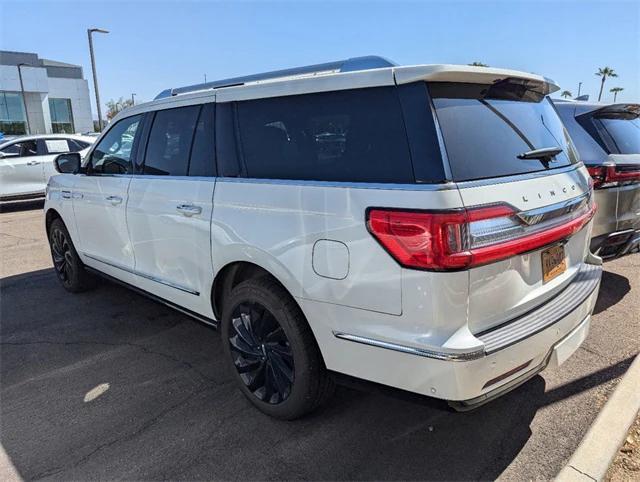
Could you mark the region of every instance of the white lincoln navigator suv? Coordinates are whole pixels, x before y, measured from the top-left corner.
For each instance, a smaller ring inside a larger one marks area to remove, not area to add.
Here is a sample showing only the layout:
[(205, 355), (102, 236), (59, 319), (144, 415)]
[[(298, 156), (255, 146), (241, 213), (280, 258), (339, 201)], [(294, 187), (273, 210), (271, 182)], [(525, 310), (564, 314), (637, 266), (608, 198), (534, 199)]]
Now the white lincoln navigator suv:
[(60, 154), (55, 163), (60, 174), (49, 181), (46, 203), (46, 226), (56, 272), (65, 289), (74, 293), (91, 286), (95, 274), (123, 283), (197, 319), (219, 326), (227, 359), (241, 390), (256, 407), (274, 417), (292, 419), (315, 409), (331, 392), (334, 372), (445, 400), (458, 411), (473, 408), (519, 385), (548, 366), (557, 366), (571, 355), (587, 335), (601, 276), (601, 259), (590, 254), (591, 220), (595, 211), (590, 178), (547, 95), (559, 88), (547, 78), (517, 71), (452, 65), (397, 66), (379, 57), (366, 57), (168, 90), (149, 103), (120, 112), (81, 162), (78, 154)]

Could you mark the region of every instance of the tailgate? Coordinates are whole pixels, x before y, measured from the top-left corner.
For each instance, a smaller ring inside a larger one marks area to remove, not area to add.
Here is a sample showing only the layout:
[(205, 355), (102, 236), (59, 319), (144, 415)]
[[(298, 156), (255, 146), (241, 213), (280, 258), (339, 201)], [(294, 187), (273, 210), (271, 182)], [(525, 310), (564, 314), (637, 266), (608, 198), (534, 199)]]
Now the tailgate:
[[(568, 238), (529, 252), (481, 266), (469, 269), (469, 326), (472, 332), (477, 333), (521, 315), (543, 303), (561, 291), (577, 273), (587, 253), (590, 238), (591, 223)], [(532, 227), (537, 224), (541, 230), (547, 225), (556, 225), (569, 215), (561, 207), (568, 206), (590, 195), (589, 176), (585, 168), (580, 167), (553, 174), (549, 173), (528, 179), (503, 182), (498, 179), (487, 181), (474, 181), (458, 183), (463, 204), (468, 208), (493, 203), (505, 203), (513, 207), (519, 219), (525, 219)], [(546, 260), (558, 253), (564, 251), (564, 266), (550, 267), (546, 282), (543, 272), (543, 251)], [(562, 246), (554, 249), (549, 246)]]

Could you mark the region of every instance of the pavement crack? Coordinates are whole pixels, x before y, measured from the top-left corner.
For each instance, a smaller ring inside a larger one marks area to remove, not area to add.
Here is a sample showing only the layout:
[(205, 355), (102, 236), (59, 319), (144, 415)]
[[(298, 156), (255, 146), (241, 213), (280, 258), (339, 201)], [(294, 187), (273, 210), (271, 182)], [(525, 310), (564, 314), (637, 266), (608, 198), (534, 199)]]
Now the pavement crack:
[(588, 474), (578, 469), (572, 465), (568, 464), (568, 468), (569, 467), (573, 469), (579, 473), (592, 480), (595, 482), (598, 480)]
[(0, 346), (18, 346), (41, 345), (59, 345), (63, 346), (80, 345), (110, 346), (113, 347), (130, 347), (138, 349), (148, 354), (159, 356), (184, 366), (198, 374), (201, 378), (210, 382), (216, 382), (216, 380), (210, 377), (205, 374), (193, 364), (170, 354), (154, 350), (144, 345), (135, 343), (127, 342), (114, 343), (97, 341), (70, 341), (66, 342), (50, 341), (29, 341), (27, 342), (0, 342)]
[(73, 469), (81, 465), (87, 461), (97, 453), (118, 443), (129, 441), (146, 431), (154, 425), (165, 416), (189, 402), (193, 397), (211, 388), (211, 386), (204, 386), (163, 410), (159, 413), (141, 425), (138, 429), (131, 433), (122, 437), (118, 437), (112, 440), (99, 445), (71, 465), (53, 468), (35, 475), (30, 479), (37, 480), (55, 475), (64, 471)]

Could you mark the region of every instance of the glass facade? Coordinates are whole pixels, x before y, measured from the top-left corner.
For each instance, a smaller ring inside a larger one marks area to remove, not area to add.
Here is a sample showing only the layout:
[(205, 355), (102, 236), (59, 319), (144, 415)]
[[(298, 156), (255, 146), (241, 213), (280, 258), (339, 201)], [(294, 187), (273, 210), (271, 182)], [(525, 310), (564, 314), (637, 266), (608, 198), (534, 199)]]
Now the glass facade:
[(71, 134), (75, 132), (71, 105), (70, 99), (58, 98), (49, 98), (49, 104), (51, 120), (52, 130), (53, 133), (64, 133)]
[(20, 93), (12, 92), (0, 92), (0, 132), (11, 135), (26, 134), (27, 130), (26, 116), (22, 97)]

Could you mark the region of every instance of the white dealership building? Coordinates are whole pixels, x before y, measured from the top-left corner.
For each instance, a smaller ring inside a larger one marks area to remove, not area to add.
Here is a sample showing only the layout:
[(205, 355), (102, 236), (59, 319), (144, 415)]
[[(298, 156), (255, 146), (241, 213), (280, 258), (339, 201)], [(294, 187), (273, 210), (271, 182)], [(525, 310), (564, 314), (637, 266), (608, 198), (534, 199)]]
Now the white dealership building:
[[(94, 131), (88, 83), (83, 77), (82, 66), (41, 58), (35, 53), (0, 51), (0, 132), (7, 134), (23, 134), (29, 131), (33, 134), (54, 133), (70, 133)], [(19, 78), (22, 77), (22, 86)]]

